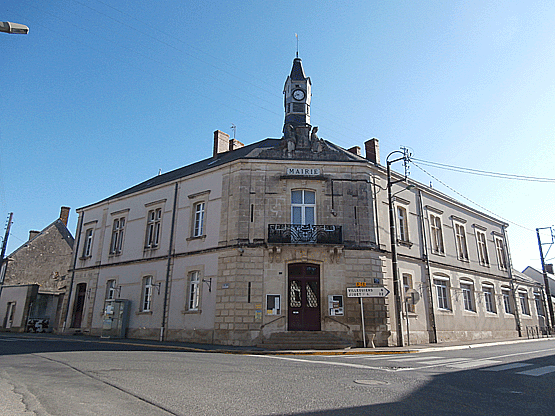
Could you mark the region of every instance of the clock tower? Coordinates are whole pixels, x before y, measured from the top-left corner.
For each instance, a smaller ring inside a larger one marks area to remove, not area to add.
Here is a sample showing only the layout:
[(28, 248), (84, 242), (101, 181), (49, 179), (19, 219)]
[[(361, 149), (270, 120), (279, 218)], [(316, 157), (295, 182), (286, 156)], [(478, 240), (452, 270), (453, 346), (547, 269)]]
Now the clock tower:
[(311, 82), (310, 78), (305, 76), (301, 59), (297, 56), (294, 60), (290, 75), (287, 78), (284, 88), (285, 126), (289, 124), (296, 128), (301, 126), (306, 127), (310, 126), (310, 113), (311, 91)]

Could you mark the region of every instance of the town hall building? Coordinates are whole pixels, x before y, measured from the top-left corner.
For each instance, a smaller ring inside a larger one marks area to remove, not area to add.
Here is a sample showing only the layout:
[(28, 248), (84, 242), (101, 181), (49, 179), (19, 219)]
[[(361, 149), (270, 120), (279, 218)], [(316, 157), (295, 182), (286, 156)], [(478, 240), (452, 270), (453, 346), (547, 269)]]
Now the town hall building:
[[(80, 209), (71, 279), (73, 283), (63, 330), (97, 335), (221, 344), (293, 348), (373, 345), (380, 346), (519, 336), (526, 326), (538, 325), (538, 310), (533, 300), (542, 287), (512, 270), (506, 236), (507, 224), (463, 204), (427, 186), (392, 172), (394, 227), (390, 227), (386, 168), (381, 164), (377, 139), (364, 142), (365, 156), (358, 146), (346, 150), (319, 137), (318, 127), (310, 125), (311, 79), (305, 75), (301, 60), (297, 56), (284, 86), (285, 119), (281, 139), (266, 139), (246, 145), (216, 130), (212, 157), (149, 179), (103, 200)], [(396, 254), (392, 257), (390, 230), (394, 230)], [(392, 258), (398, 266), (397, 281), (393, 279)]]

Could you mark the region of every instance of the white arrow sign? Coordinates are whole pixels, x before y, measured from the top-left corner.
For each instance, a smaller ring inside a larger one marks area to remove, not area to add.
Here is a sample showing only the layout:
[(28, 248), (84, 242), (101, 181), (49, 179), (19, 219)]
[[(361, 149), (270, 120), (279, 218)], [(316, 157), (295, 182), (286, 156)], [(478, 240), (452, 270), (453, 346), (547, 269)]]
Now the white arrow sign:
[(386, 297), (391, 292), (387, 288), (383, 287), (371, 287), (367, 288), (363, 287), (358, 287), (354, 288), (347, 288), (347, 297)]

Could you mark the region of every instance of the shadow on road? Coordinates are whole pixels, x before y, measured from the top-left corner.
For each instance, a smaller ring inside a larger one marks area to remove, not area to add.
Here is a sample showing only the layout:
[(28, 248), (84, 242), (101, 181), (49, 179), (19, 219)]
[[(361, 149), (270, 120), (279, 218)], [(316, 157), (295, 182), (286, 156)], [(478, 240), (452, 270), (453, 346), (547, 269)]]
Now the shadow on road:
[[(485, 415), (521, 416), (525, 415), (544, 416), (551, 416), (555, 414), (555, 372), (539, 377), (516, 373), (553, 364), (555, 355), (534, 359), (530, 359), (520, 362), (527, 365), (517, 369), (504, 371), (487, 371), (496, 366), (434, 375), (431, 381), (410, 395), (399, 401), (365, 406), (310, 412), (295, 413), (294, 416), (336, 416), (381, 415), (409, 416), (422, 415), (430, 416), (445, 415)], [(368, 393), (373, 396), (377, 393), (375, 389), (387, 389), (388, 385), (378, 387), (368, 387)]]
[[(213, 345), (206, 345), (183, 343), (159, 342), (152, 340), (108, 339), (102, 339), (95, 337), (81, 335), (67, 336), (60, 336), (49, 334), (7, 333), (0, 333), (0, 356), (19, 354), (29, 354), (47, 352), (97, 351), (180, 351), (217, 352), (221, 347)], [(234, 347), (225, 347), (233, 351)]]

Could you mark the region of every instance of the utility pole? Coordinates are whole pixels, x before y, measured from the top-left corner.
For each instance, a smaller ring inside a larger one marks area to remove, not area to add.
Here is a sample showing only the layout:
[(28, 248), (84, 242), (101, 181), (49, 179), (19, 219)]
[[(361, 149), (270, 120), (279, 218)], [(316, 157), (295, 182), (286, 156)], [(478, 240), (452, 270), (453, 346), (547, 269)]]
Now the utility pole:
[(555, 316), (553, 307), (553, 303), (551, 297), (550, 286), (545, 263), (540, 234), (540, 230), (545, 229), (549, 229), (551, 233), (551, 242), (542, 244), (548, 244), (552, 245), (554, 242), (554, 236), (552, 227), (545, 227), (543, 228), (536, 228), (539, 249), (545, 288), (545, 289), (549, 311), (549, 319), (550, 321), (547, 326), (551, 328), (555, 326)]
[(4, 258), (7, 247), (7, 243), (13, 217), (13, 212), (9, 214), (8, 221), (6, 227), (5, 235), (3, 239), (2, 246), (0, 254), (0, 298), (1, 296), (2, 290), (4, 282), (5, 275), (7, 267), (7, 261), (5, 266), (4, 263)]
[[(392, 190), (392, 186), (397, 183), (406, 181), (407, 175), (408, 150), (403, 148), (403, 151), (394, 151), (389, 154), (386, 159), (387, 171), (387, 185), (389, 212), (390, 240), (392, 263), (395, 316), (397, 340), (397, 346), (403, 346), (402, 318), (401, 285), (399, 277), (397, 253), (397, 241), (393, 200), (394, 195), (398, 193), (393, 194)], [(391, 173), (391, 164), (401, 160), (405, 161), (405, 178), (393, 181)], [(388, 159), (394, 154), (401, 154), (403, 155), (392, 160)]]

